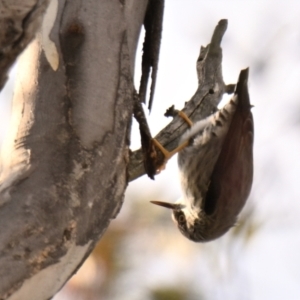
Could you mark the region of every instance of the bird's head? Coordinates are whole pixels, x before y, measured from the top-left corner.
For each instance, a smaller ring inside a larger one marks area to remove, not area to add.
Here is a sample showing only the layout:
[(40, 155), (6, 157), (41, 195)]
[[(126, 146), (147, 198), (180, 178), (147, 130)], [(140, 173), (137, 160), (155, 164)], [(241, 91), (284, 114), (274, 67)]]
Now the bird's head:
[(199, 219), (199, 215), (197, 210), (191, 208), (185, 204), (180, 203), (171, 203), (159, 201), (151, 201), (151, 203), (167, 208), (172, 210), (172, 218), (175, 223), (182, 234), (189, 239), (196, 242), (204, 242), (208, 240), (203, 234), (203, 230), (202, 230), (204, 223)]

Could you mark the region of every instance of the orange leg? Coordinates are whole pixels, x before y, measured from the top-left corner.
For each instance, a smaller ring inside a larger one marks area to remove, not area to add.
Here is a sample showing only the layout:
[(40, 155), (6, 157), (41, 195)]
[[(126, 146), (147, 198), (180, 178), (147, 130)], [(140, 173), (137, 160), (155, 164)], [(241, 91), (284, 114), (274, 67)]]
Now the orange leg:
[(193, 124), (193, 123), (185, 113), (181, 111), (178, 111), (178, 115), (191, 127)]
[[(160, 150), (163, 154), (165, 158), (164, 163), (158, 168), (157, 173), (157, 174), (164, 170), (167, 163), (170, 158), (177, 153), (189, 145), (189, 141), (186, 141), (184, 142), (173, 150), (171, 151), (166, 150), (156, 139), (154, 139), (152, 140), (155, 146), (160, 149)], [(178, 111), (178, 115), (191, 127), (193, 124), (193, 123), (184, 112), (180, 111)]]

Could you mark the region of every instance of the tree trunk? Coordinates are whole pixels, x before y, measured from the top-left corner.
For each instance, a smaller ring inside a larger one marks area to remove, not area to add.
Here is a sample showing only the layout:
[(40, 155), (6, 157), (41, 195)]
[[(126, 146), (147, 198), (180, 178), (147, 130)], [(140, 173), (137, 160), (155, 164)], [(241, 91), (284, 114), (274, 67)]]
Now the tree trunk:
[(102, 0), (82, 1), (52, 0), (42, 26), (42, 32), (23, 53), (18, 66), (18, 76), (14, 95), (11, 131), (3, 149), (2, 162), (0, 209), (0, 299), (50, 299), (74, 273), (89, 254), (111, 221), (119, 212), (127, 182), (127, 167), (129, 156), (129, 139), (133, 106), (133, 75), (135, 52), (148, 0)]

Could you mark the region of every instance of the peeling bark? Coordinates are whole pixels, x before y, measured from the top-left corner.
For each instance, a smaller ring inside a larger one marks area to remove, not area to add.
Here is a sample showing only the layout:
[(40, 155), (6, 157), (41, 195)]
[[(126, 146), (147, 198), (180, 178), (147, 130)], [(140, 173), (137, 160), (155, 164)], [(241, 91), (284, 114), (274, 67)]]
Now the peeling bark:
[(42, 17), (48, 5), (50, 0), (26, 0), (22, 1), (14, 0), (0, 0), (0, 74), (0, 89), (1, 91), (7, 79), (9, 69), (15, 61), (17, 57), (26, 47), (34, 37), (41, 23)]

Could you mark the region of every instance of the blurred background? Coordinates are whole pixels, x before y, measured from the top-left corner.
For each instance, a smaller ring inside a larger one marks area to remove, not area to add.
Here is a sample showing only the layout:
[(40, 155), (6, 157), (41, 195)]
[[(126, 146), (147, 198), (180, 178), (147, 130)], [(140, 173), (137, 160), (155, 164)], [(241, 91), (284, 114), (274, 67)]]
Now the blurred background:
[[(53, 299), (58, 300), (100, 299), (117, 300), (182, 300), (228, 300), (300, 299), (300, 97), (300, 1), (234, 1), (166, 0), (162, 42), (156, 91), (152, 111), (149, 117), (149, 123), (153, 136), (170, 121), (163, 116), (166, 109), (173, 104), (180, 110), (197, 89), (196, 63), (200, 46), (208, 44), (214, 29), (220, 19), (227, 18), (230, 23), (222, 43), (223, 53), (223, 75), (225, 83), (236, 83), (240, 70), (250, 66), (249, 88), (255, 123), (254, 167), (255, 171), (252, 193), (236, 227), (220, 239), (204, 244), (193, 243), (182, 236), (171, 220), (170, 211), (150, 204), (149, 200), (175, 201), (181, 196), (176, 157), (169, 162), (166, 170), (152, 181), (145, 176), (129, 184), (121, 212), (113, 221), (94, 251), (78, 272)], [(1, 94), (0, 105), (0, 133), (2, 142), (7, 130), (14, 82), (10, 80)], [(139, 133), (135, 122), (132, 134), (132, 149), (139, 149)], [(139, 86), (141, 47), (141, 42), (137, 51), (136, 74), (136, 86)]]

